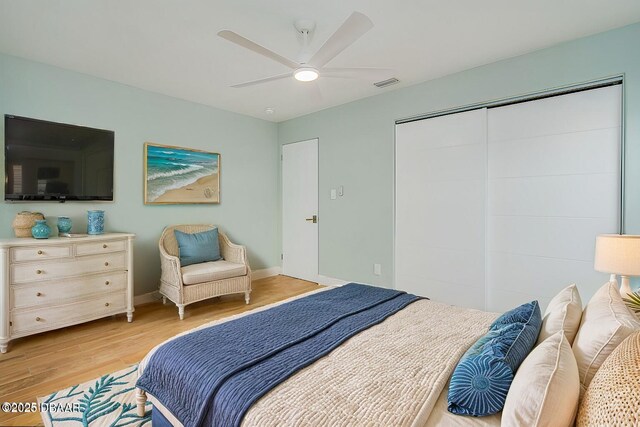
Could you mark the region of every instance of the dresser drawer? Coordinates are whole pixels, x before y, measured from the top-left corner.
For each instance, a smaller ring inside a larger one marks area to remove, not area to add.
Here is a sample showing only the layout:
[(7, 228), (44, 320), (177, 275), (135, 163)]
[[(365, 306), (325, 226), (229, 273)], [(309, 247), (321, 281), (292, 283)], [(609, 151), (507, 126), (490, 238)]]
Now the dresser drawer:
[(116, 240), (114, 241), (93, 242), (83, 243), (78, 243), (76, 246), (76, 255), (80, 256), (85, 255), (91, 255), (96, 254), (116, 252), (123, 251), (126, 249), (126, 242), (123, 240)]
[(11, 254), (11, 261), (14, 262), (42, 260), (60, 258), (71, 257), (71, 246), (57, 246), (41, 245), (43, 246), (23, 247), (13, 248), (10, 250)]
[(11, 265), (11, 280), (13, 284), (58, 279), (68, 277), (80, 276), (86, 274), (108, 272), (116, 270), (123, 270), (126, 265), (126, 256), (124, 252), (117, 252), (100, 255), (87, 256), (69, 260), (47, 261), (25, 263)]
[(46, 330), (70, 324), (78, 323), (80, 321), (95, 319), (109, 315), (122, 312), (126, 310), (126, 292), (119, 292), (97, 297), (87, 301), (83, 301), (62, 305), (30, 309), (14, 309), (11, 315), (12, 327), (12, 335), (19, 335), (25, 332), (36, 332), (39, 330)]
[(78, 300), (90, 295), (108, 292), (113, 292), (124, 291), (126, 288), (127, 272), (122, 271), (115, 272), (79, 278), (51, 281), (44, 281), (12, 286), (13, 307), (17, 309), (22, 308), (33, 307), (51, 304), (62, 304)]

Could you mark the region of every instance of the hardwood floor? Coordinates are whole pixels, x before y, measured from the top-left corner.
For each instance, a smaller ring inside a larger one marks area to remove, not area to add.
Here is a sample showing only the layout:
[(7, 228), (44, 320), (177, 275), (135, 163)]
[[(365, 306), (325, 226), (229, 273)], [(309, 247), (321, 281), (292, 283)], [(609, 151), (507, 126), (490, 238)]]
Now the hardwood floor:
[[(319, 288), (317, 284), (284, 276), (276, 276), (252, 282), (251, 305), (245, 305), (243, 294), (226, 296), (193, 304), (186, 307), (184, 321), (179, 321), (177, 309), (173, 303), (162, 305), (161, 301), (137, 306), (132, 323), (127, 323), (125, 314), (10, 341), (8, 353), (0, 355), (0, 402), (35, 402), (37, 397), (125, 368), (140, 361), (153, 346), (172, 336), (210, 321), (236, 314)], [(11, 414), (0, 412), (0, 425), (42, 425), (39, 413)]]

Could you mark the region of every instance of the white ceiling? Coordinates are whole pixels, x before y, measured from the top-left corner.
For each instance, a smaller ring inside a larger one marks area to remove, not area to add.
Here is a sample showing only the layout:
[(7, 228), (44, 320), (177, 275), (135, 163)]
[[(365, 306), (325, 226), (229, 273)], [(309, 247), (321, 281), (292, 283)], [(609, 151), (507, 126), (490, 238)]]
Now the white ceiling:
[[(0, 0), (0, 52), (42, 62), (171, 96), (273, 121), (281, 121), (333, 106), (546, 47), (562, 42), (640, 21), (640, 1), (636, 0), (353, 0), (131, 0)], [(232, 44), (216, 35), (221, 29), (230, 29), (295, 61), (300, 47), (292, 23), (299, 18), (312, 19), (317, 23), (310, 50), (316, 51), (355, 9), (373, 20), (374, 28), (326, 65), (330, 67), (372, 67), (391, 68), (401, 83), (386, 89), (377, 89), (370, 81), (321, 78), (314, 83), (302, 83), (289, 79), (243, 88), (229, 88), (233, 84), (287, 72), (286, 67)], [(271, 116), (264, 112), (268, 106), (276, 110)]]

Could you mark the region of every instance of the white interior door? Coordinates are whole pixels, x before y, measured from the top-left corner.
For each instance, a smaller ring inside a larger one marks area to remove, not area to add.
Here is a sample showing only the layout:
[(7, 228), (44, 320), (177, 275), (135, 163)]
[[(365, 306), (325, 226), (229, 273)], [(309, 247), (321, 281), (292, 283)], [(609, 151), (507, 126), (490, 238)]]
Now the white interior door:
[(318, 275), (318, 139), (305, 141), (284, 145), (282, 150), (283, 246), (282, 273), (285, 275), (317, 282)]

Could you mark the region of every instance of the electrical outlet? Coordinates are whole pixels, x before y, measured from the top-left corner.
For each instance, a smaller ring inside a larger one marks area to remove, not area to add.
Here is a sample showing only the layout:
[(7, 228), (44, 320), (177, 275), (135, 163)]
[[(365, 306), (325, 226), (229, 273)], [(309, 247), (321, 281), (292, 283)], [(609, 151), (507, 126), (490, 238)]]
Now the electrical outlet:
[(374, 275), (380, 276), (381, 274), (381, 264), (374, 264), (374, 268), (373, 269)]

